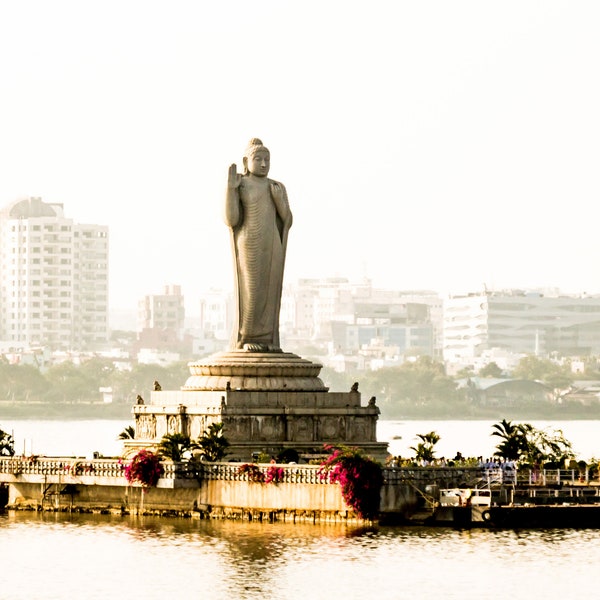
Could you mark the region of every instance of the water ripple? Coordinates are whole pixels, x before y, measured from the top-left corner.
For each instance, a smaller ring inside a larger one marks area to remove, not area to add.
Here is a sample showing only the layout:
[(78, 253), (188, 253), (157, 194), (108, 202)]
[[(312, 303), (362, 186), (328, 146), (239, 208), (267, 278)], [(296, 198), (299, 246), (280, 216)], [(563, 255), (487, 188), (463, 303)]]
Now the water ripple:
[(19, 513), (0, 516), (0, 546), (3, 550), (1, 599), (121, 598), (150, 600), (167, 597), (212, 599), (283, 600), (387, 599), (440, 597), (449, 600), (477, 595), (479, 599), (509, 597), (516, 599), (538, 597), (548, 600), (572, 597), (573, 589), (599, 589), (600, 577), (592, 566), (600, 560), (600, 530), (538, 530), (522, 531), (458, 530), (439, 528), (361, 528), (332, 525), (319, 526), (56, 514)]

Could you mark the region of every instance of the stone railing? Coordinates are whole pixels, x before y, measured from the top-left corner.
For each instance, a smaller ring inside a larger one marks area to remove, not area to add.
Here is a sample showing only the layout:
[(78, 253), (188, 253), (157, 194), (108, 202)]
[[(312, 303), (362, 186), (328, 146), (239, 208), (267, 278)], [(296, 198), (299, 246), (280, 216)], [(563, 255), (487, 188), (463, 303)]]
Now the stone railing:
[[(587, 469), (555, 469), (533, 470), (529, 469), (509, 470), (474, 467), (385, 467), (383, 471), (385, 485), (402, 485), (408, 482), (419, 487), (434, 484), (444, 487), (454, 487), (463, 484), (480, 487), (497, 484), (515, 484), (519, 486), (567, 485), (599, 483), (597, 476), (593, 481)], [(92, 459), (32, 457), (0, 457), (0, 475), (91, 476), (106, 478), (125, 478), (124, 468), (128, 462), (115, 459)], [(186, 479), (233, 481), (251, 481), (253, 473), (243, 472), (243, 463), (175, 463), (171, 461), (162, 461), (164, 471), (161, 479), (169, 480)], [(321, 476), (319, 465), (291, 465), (253, 464), (252, 470), (265, 478), (270, 469), (277, 468), (277, 483), (294, 483), (327, 484), (329, 478)]]
[(124, 466), (120, 461), (112, 459), (96, 459), (92, 460), (72, 458), (20, 457), (0, 458), (0, 474), (21, 475), (66, 475), (79, 476), (84, 475), (104, 477), (124, 477)]
[[(252, 463), (254, 472), (259, 473), (264, 477), (266, 477), (270, 469), (278, 469), (276, 476), (278, 483), (297, 483), (324, 484), (328, 483), (328, 478), (320, 475), (320, 467), (317, 465), (290, 465), (256, 464)], [(252, 474), (247, 472), (243, 472), (243, 466), (248, 463), (203, 463), (203, 468), (201, 477), (206, 480), (239, 481), (252, 481)]]
[[(79, 476), (89, 476), (119, 478), (125, 478), (126, 461), (111, 459), (93, 459), (30, 457), (0, 457), (0, 474), (16, 476), (22, 475)], [(250, 474), (240, 472), (243, 463), (175, 463), (171, 461), (162, 461), (163, 473), (160, 479), (173, 480), (194, 478), (208, 480), (237, 481), (250, 481)], [(328, 482), (319, 475), (319, 466), (311, 465), (279, 465), (261, 464), (254, 467), (265, 477), (269, 469), (275, 466), (278, 470), (278, 483), (309, 483), (322, 484)]]
[[(0, 474), (17, 475), (90, 476), (116, 478), (125, 478), (125, 467), (128, 462), (116, 459), (96, 459), (92, 460), (73, 458), (19, 457), (0, 458)], [(163, 461), (163, 479), (173, 480), (180, 478), (187, 478), (197, 476), (187, 468), (186, 463), (174, 463), (170, 461)]]

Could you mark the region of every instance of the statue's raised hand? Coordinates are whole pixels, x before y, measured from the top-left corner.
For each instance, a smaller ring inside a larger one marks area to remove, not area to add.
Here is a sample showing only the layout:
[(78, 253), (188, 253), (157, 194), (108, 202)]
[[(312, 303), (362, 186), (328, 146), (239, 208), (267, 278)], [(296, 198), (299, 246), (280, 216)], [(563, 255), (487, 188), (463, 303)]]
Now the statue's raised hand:
[(238, 189), (241, 183), (242, 176), (237, 173), (237, 167), (235, 163), (230, 165), (228, 175), (228, 187), (234, 189)]

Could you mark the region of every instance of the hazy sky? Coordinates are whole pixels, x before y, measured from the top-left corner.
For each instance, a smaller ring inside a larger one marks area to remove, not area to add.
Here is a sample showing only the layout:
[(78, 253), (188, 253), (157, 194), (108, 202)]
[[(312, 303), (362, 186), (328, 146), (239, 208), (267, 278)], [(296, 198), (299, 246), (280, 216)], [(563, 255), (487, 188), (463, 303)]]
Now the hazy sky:
[(490, 288), (556, 286), (567, 292), (599, 292), (600, 218), (597, 208), (600, 195), (600, 6), (598, 2), (515, 1), (343, 1), (261, 2), (23, 0), (0, 2), (0, 205), (30, 194), (64, 204), (66, 215), (78, 222), (108, 224), (111, 238), (111, 307), (134, 308), (142, 295), (160, 292), (165, 284), (181, 284), (190, 314), (199, 293), (211, 287), (231, 287), (232, 271), (228, 231), (220, 218), (228, 165), (240, 161), (249, 137), (259, 136), (271, 150), (271, 177), (286, 184), (294, 219), (288, 246), (287, 283), (301, 277), (369, 275), (377, 285), (399, 289), (425, 288), (453, 292)]

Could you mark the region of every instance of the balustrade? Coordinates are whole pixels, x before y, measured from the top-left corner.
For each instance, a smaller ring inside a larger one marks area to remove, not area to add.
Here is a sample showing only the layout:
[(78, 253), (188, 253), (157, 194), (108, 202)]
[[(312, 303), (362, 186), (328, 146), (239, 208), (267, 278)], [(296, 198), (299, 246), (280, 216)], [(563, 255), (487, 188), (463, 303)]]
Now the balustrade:
[(112, 459), (97, 459), (93, 460), (37, 457), (13, 457), (0, 459), (0, 474), (25, 475), (50, 475), (54, 476), (67, 475), (75, 476), (90, 475), (101, 477), (124, 477), (124, 466), (121, 461)]
[[(320, 474), (320, 467), (317, 465), (285, 465), (257, 464), (256, 469), (265, 477), (271, 467), (276, 467), (281, 469), (283, 474), (278, 483), (305, 483), (320, 484), (327, 483), (327, 477), (323, 478)], [(203, 463), (201, 477), (210, 480), (235, 481), (249, 481), (251, 478), (248, 473), (240, 472), (243, 463), (211, 463)]]
[[(478, 467), (385, 467), (383, 471), (384, 481), (389, 485), (400, 485), (408, 480), (418, 485), (436, 482), (443, 485), (458, 481), (468, 481), (477, 479), (490, 485), (502, 483), (524, 486), (535, 486), (589, 484), (593, 481), (588, 470), (568, 469), (490, 469)], [(53, 458), (33, 457), (0, 457), (0, 474), (12, 475), (89, 476), (116, 478), (124, 478), (125, 461), (114, 459)], [(162, 464), (164, 470), (162, 478), (169, 480), (188, 478), (229, 481), (246, 481), (250, 479), (247, 473), (240, 472), (241, 463), (176, 463), (165, 460)], [(281, 469), (282, 477), (279, 483), (297, 483), (320, 484), (328, 483), (328, 477), (321, 476), (320, 465), (298, 464), (274, 465)], [(264, 476), (273, 465), (269, 464), (256, 464), (257, 468)], [(594, 483), (598, 483), (596, 474)]]

